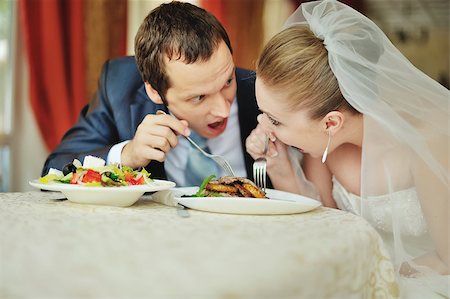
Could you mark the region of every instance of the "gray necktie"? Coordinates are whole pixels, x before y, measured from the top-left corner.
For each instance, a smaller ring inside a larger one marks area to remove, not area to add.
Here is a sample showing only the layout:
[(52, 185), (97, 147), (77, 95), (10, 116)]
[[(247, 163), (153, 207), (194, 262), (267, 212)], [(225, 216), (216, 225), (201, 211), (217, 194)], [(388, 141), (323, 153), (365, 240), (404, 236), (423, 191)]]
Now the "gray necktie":
[[(200, 186), (204, 179), (205, 178), (213, 174), (218, 178), (219, 172), (219, 168), (215, 161), (205, 156), (197, 149), (189, 143), (190, 146), (188, 159), (185, 171), (185, 176), (186, 186)], [(207, 139), (201, 136), (192, 130), (191, 132), (190, 138), (199, 145), (200, 148), (209, 153), (211, 153), (206, 143)]]

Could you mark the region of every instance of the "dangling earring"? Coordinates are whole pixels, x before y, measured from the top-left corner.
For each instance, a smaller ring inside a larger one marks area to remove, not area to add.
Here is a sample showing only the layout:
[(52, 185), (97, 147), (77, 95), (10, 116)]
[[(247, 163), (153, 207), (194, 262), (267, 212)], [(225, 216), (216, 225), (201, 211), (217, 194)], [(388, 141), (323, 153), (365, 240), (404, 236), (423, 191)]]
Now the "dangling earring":
[(327, 145), (323, 154), (322, 158), (321, 162), (322, 160), (322, 164), (323, 162), (324, 164), (327, 158), (329, 146), (330, 146), (331, 136), (330, 132), (328, 130), (328, 136), (329, 136)]

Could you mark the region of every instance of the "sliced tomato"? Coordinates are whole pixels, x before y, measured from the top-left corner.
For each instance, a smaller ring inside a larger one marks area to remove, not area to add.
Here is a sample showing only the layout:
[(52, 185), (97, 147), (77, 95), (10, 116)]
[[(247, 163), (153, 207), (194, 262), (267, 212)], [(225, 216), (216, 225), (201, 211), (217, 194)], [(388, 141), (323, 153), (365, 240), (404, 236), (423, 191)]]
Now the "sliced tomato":
[(136, 179), (135, 175), (131, 173), (127, 172), (126, 174), (125, 172), (125, 180), (128, 184), (129, 185), (140, 185), (144, 184), (145, 181), (143, 176), (142, 176), (138, 179)]
[(79, 174), (75, 172), (74, 174), (73, 172), (72, 180), (71, 178), (70, 184), (77, 184), (78, 178), (79, 178)]
[(136, 185), (143, 185), (145, 181), (143, 176), (141, 176), (137, 181), (135, 178)]
[(101, 182), (101, 174), (98, 172), (90, 169), (86, 171), (88, 172), (83, 176), (82, 182), (86, 183), (97, 182)]
[(135, 176), (133, 174), (129, 172), (125, 172), (124, 174), (124, 178), (126, 182), (128, 182), (134, 180)]

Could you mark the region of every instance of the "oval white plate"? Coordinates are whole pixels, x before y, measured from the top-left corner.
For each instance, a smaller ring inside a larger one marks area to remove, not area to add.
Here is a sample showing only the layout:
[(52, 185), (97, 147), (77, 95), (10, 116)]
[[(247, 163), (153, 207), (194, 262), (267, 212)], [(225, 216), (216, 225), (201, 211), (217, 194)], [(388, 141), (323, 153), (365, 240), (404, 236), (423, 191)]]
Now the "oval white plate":
[(169, 189), (176, 185), (174, 182), (162, 180), (154, 180), (152, 184), (131, 186), (111, 187), (91, 187), (72, 184), (55, 183), (43, 184), (37, 179), (29, 182), (30, 185), (40, 189), (52, 191), (60, 191), (66, 196), (69, 201), (77, 203), (86, 204), (105, 205), (121, 207), (125, 207), (130, 206), (136, 202), (145, 192), (151, 192)]
[(308, 212), (322, 205), (319, 201), (299, 195), (282, 191), (270, 189), (266, 189), (266, 193), (269, 198), (264, 199), (236, 197), (180, 197), (184, 195), (191, 195), (198, 191), (198, 187), (188, 187), (186, 188), (176, 188), (172, 189), (174, 195), (174, 199), (183, 206), (193, 209), (204, 211), (220, 213), (241, 214), (269, 215), (286, 214), (292, 214)]

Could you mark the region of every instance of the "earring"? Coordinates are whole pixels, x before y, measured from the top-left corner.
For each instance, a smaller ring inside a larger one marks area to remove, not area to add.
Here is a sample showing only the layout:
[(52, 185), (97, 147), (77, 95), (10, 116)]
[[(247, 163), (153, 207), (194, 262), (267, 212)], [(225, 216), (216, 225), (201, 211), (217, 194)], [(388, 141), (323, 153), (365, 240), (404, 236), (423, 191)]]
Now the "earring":
[(328, 138), (329, 136), (328, 140), (327, 145), (323, 154), (322, 158), (321, 162), (322, 160), (322, 163), (325, 163), (326, 159), (327, 159), (328, 151), (331, 139), (331, 135), (329, 131), (328, 134)]

